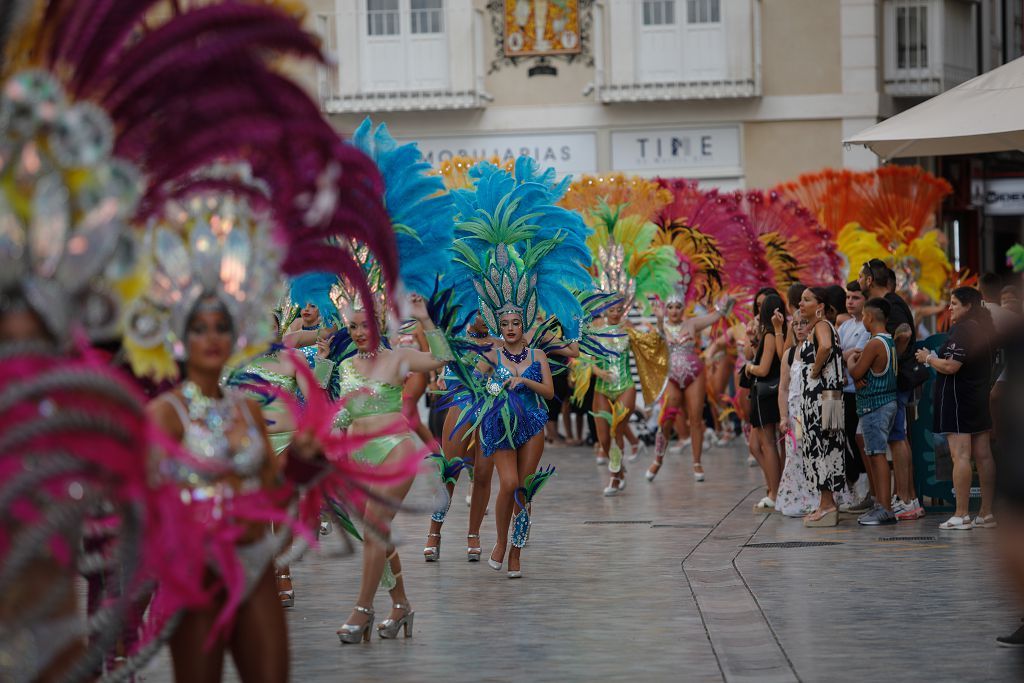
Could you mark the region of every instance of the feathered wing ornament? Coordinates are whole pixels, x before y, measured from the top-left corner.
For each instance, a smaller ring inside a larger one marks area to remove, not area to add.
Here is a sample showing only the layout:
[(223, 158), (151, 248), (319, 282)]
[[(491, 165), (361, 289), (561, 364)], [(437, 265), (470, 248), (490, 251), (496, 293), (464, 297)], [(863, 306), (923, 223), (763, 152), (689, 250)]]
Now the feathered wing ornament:
[(621, 217), (637, 216), (647, 221), (653, 220), (673, 199), (671, 191), (656, 181), (638, 177), (619, 174), (610, 174), (606, 176), (584, 175), (572, 183), (560, 205), (586, 216), (602, 203), (619, 208)]
[(430, 165), (424, 161), (416, 143), (398, 145), (383, 123), (375, 128), (368, 117), (354, 133), (352, 143), (376, 162), (384, 181), (384, 203), (394, 228), (399, 260), (399, 275), (405, 290), (426, 297), (432, 296), (438, 277), (443, 278), (449, 259), (448, 251), (452, 243), (454, 231), (454, 209), (452, 199), (441, 179), (429, 174)]
[(837, 238), (843, 227), (862, 218), (863, 200), (856, 188), (873, 182), (873, 174), (869, 172), (857, 172), (845, 169), (825, 169), (818, 172), (800, 175), (797, 180), (781, 184), (773, 189), (784, 197), (796, 202), (810, 211), (818, 221), (833, 237)]
[(596, 282), (602, 292), (616, 292), (625, 299), (627, 311), (635, 301), (648, 311), (650, 297), (669, 298), (678, 280), (678, 258), (672, 246), (656, 244), (658, 227), (645, 218), (636, 215), (623, 217), (619, 207), (612, 207), (602, 202), (590, 212), (590, 222), (594, 231), (587, 241), (592, 253), (597, 271)]
[[(169, 615), (181, 609), (206, 603), (200, 542), (186, 518), (178, 489), (153, 485), (146, 451), (162, 437), (143, 412), (144, 399), (129, 381), (85, 348), (60, 355), (35, 342), (0, 346), (0, 504), (4, 533), (0, 535), (0, 580), (9, 590), (8, 610), (15, 609), (17, 618), (4, 619), (5, 637), (0, 640), (0, 679), (36, 680), (52, 659), (87, 638), (91, 646), (60, 673), (69, 681), (92, 678), (140, 600), (147, 596), (156, 582), (163, 588), (148, 615), (146, 630), (166, 639), (174, 623)], [(62, 590), (73, 591), (77, 573), (109, 575), (98, 609), (87, 622), (62, 612), (52, 598)], [(145, 651), (128, 652), (140, 665), (163, 641), (144, 638)]]
[(464, 189), (471, 190), (474, 184), (472, 169), (479, 164), (486, 163), (499, 167), (510, 173), (514, 173), (515, 158), (508, 158), (503, 161), (495, 155), (486, 159), (478, 157), (471, 157), (458, 155), (440, 163), (434, 172), (441, 177), (445, 187), (449, 190)]
[[(745, 302), (760, 288), (774, 285), (764, 246), (757, 236), (734, 196), (720, 194), (717, 190), (701, 191), (695, 181), (659, 179), (659, 183), (672, 193), (673, 201), (654, 218), (660, 230), (656, 243), (673, 246), (679, 258), (680, 280), (687, 286), (683, 301), (688, 304), (700, 301), (708, 304), (725, 292)], [(748, 307), (740, 306), (736, 309), (739, 314)]]
[(1018, 244), (1013, 245), (1007, 252), (1007, 265), (1010, 266), (1014, 273), (1018, 273), (1024, 271), (1024, 245)]
[(578, 215), (555, 205), (565, 185), (554, 182), (553, 176), (540, 173), (532, 159), (523, 156), (517, 160), (515, 175), (489, 164), (481, 164), (473, 169), (475, 189), (454, 191), (457, 216), (455, 254), (448, 276), (449, 284), (455, 289), (456, 303), (464, 312), (479, 309), (492, 333), (497, 334), (498, 320), (504, 313), (515, 312), (522, 316), (524, 328), (529, 329), (542, 311), (558, 319), (568, 340), (578, 338), (583, 313), (574, 291), (590, 287), (590, 254), (585, 242), (588, 230)]
[(767, 260), (773, 271), (774, 285), (781, 292), (794, 283), (801, 282), (807, 286), (833, 284), (842, 279), (842, 258), (837, 254), (835, 241), (807, 209), (773, 191), (766, 192), (755, 190), (735, 193), (736, 200), (765, 248)]
[[(945, 252), (942, 235), (934, 229), (934, 217), (943, 197), (951, 191), (949, 184), (918, 167), (886, 166), (870, 173), (857, 175), (857, 182), (839, 189), (854, 196), (847, 203), (857, 206), (857, 214), (838, 234), (839, 250), (850, 266), (851, 272), (871, 258), (879, 258), (887, 262), (897, 273), (897, 286), (904, 294), (912, 294), (915, 289), (934, 301), (939, 301), (953, 271)], [(847, 201), (838, 195), (833, 201)]]
[(0, 97), (0, 170), (0, 291), (19, 292), (43, 321), (52, 337), (66, 344), (75, 325), (83, 324), (90, 333), (109, 329), (116, 321), (120, 309), (108, 283), (126, 277), (132, 271), (129, 224), (142, 189), (140, 173), (130, 164), (111, 155), (114, 142), (112, 123), (104, 112), (91, 103), (70, 103), (57, 79), (43, 70), (23, 71), (5, 83)]
[[(40, 67), (61, 76), (71, 97), (92, 102), (107, 111), (115, 129), (114, 153), (135, 163), (144, 173), (148, 184), (135, 216), (142, 224), (163, 214), (165, 203), (215, 189), (244, 197), (248, 187), (229, 178), (200, 178), (196, 172), (215, 163), (246, 162), (254, 179), (263, 185), (276, 232), (288, 231), (281, 267), (288, 275), (314, 271), (340, 272), (350, 279), (366, 303), (371, 296), (348, 245), (355, 241), (373, 253), (389, 286), (397, 279), (397, 252), (382, 200), (383, 183), (372, 161), (352, 146), (344, 144), (304, 89), (277, 70), (274, 57), (285, 54), (303, 59), (323, 60), (316, 38), (305, 31), (293, 16), (270, 4), (218, 0), (186, 7), (172, 2), (169, 12), (155, 10), (163, 0), (85, 3), (74, 0), (48, 0), (24, 30), (24, 48), (7, 61), (11, 65)], [(91, 129), (78, 124), (73, 131), (80, 139), (90, 140)]]

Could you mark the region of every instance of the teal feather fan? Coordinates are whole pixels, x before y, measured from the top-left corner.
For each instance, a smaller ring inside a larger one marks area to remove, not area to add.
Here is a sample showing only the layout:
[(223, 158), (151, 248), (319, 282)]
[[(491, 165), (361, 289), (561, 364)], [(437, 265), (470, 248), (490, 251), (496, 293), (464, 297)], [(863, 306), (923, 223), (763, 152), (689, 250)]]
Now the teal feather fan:
[(450, 259), (449, 249), (452, 243), (454, 231), (454, 210), (452, 197), (447, 191), (440, 176), (428, 174), (431, 169), (415, 143), (400, 145), (390, 134), (384, 123), (374, 128), (368, 117), (353, 134), (352, 143), (375, 161), (384, 179), (385, 189), (384, 203), (394, 227), (399, 259), (399, 275), (406, 290), (428, 298), (433, 293), (438, 276), (442, 278)]

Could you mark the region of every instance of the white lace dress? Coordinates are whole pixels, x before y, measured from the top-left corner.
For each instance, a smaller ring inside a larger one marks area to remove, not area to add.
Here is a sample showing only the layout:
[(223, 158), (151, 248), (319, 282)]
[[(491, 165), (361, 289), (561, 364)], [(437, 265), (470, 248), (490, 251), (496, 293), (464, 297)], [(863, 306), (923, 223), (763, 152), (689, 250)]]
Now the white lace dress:
[(803, 389), (802, 372), (802, 362), (798, 354), (791, 351), (790, 384), (787, 398), (790, 434), (785, 437), (786, 459), (775, 508), (785, 516), (801, 517), (815, 510), (819, 499), (819, 494), (807, 480), (802, 455), (799, 446), (802, 436), (801, 414), (800, 401)]

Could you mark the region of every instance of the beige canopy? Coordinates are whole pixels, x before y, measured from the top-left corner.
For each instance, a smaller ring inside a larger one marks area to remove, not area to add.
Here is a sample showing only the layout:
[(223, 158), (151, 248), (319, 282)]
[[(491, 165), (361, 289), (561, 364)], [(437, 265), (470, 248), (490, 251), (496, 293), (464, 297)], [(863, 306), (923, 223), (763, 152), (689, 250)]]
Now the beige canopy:
[(882, 158), (971, 154), (1019, 149), (1024, 151), (1024, 56), (959, 85), (885, 121), (877, 124), (846, 140), (844, 144), (858, 144), (866, 146)]

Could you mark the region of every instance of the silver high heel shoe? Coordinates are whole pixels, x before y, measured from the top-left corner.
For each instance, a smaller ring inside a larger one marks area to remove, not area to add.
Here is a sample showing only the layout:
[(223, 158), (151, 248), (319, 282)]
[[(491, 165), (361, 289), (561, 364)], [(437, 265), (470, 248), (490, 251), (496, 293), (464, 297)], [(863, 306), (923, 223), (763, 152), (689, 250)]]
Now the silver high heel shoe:
[(491, 554), (489, 556), (487, 562), (489, 567), (496, 571), (500, 571), (502, 567), (503, 562), (493, 560), (492, 558), (493, 552), (493, 548)]
[(354, 608), (355, 611), (368, 615), (368, 619), (364, 624), (356, 625), (345, 623), (336, 632), (342, 644), (355, 644), (361, 641), (365, 642), (369, 642), (374, 620), (374, 610), (357, 605)]
[(399, 630), (404, 628), (404, 636), (408, 638), (412, 637), (412, 631), (415, 612), (409, 611), (409, 606), (395, 603), (392, 608), (401, 610), (406, 613), (397, 620), (393, 619), (389, 617), (379, 624), (377, 631), (380, 638), (385, 639), (393, 639), (397, 638)]
[[(478, 546), (474, 548), (467, 545), (467, 562), (479, 562), (482, 554), (482, 548)], [(466, 539), (479, 539), (481, 535), (477, 534), (468, 534)]]
[(424, 549), (424, 558), (426, 562), (432, 562), (439, 561), (440, 557), (440, 544), (441, 533), (428, 533), (428, 538), (437, 538), (438, 540), (434, 546), (426, 546)]

